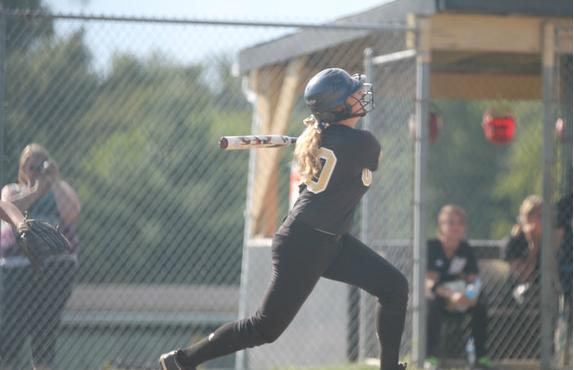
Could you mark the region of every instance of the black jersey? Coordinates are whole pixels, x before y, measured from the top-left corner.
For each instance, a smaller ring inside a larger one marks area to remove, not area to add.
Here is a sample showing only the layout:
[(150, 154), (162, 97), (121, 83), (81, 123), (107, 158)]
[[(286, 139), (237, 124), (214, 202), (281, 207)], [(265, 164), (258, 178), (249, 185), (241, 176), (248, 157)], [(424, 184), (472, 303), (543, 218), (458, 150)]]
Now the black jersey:
[(334, 124), (322, 132), (320, 154), (322, 165), (321, 173), (311, 182), (301, 186), (300, 195), (291, 211), (290, 216), (320, 230), (339, 235), (347, 233), (350, 228), (355, 208), (370, 185), (373, 171), (377, 169), (380, 150), (380, 145), (377, 140), (370, 132), (341, 125)]
[(453, 257), (449, 259), (445, 254), (440, 239), (432, 239), (427, 242), (428, 251), (427, 270), (435, 272), (439, 275), (436, 285), (447, 282), (465, 278), (466, 276), (479, 273), (478, 264), (472, 247), (465, 241), (461, 241)]

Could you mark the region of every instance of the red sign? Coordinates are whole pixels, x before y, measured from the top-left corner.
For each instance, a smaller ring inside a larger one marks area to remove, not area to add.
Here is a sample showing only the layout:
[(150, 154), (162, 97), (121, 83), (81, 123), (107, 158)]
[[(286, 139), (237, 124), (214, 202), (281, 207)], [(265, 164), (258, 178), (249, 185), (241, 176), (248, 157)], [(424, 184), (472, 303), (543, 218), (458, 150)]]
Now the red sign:
[(489, 112), (486, 112), (483, 117), (483, 123), (482, 125), (485, 137), (490, 141), (496, 144), (506, 144), (512, 140), (515, 132), (516, 123), (515, 118), (511, 115), (495, 115)]

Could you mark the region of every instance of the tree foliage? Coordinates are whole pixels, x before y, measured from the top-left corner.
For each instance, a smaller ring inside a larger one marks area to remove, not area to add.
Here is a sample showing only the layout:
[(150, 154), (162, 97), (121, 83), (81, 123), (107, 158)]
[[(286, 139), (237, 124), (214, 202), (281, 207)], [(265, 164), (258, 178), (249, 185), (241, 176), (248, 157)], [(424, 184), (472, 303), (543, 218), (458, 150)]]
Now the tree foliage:
[(428, 178), (429, 222), (427, 229), (433, 234), (436, 229), (436, 214), (445, 203), (456, 203), (466, 210), (468, 218), (468, 237), (475, 239), (500, 239), (507, 235), (514, 220), (520, 203), (526, 195), (534, 193), (541, 194), (541, 105), (533, 102), (512, 102), (512, 110), (517, 122), (515, 139), (507, 144), (493, 144), (484, 137), (481, 124), (483, 111), (503, 103), (499, 101), (464, 102), (460, 101), (442, 101), (436, 103), (443, 117), (444, 124), (436, 142), (430, 145)]

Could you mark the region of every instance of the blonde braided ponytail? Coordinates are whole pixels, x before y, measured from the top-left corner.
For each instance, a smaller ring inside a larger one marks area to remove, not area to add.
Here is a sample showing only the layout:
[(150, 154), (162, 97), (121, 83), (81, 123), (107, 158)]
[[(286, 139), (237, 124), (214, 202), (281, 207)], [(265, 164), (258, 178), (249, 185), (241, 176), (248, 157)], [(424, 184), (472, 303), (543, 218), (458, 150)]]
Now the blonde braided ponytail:
[(321, 169), (321, 162), (319, 158), (319, 151), (321, 144), (321, 136), (322, 130), (328, 127), (328, 124), (319, 122), (313, 115), (311, 115), (303, 120), (304, 125), (305, 123), (306, 128), (300, 136), (297, 141), (294, 153), (295, 159), (298, 163), (302, 180), (306, 183), (312, 181), (313, 177), (317, 177)]

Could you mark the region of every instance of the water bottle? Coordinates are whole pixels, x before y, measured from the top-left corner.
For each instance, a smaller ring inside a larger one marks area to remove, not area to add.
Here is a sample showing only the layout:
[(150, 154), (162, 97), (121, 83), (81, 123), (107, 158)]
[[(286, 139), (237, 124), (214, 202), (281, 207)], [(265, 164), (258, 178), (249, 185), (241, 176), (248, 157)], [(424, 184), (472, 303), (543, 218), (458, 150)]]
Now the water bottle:
[(468, 365), (472, 368), (475, 365), (476, 361), (476, 357), (475, 346), (473, 337), (470, 337), (467, 342), (466, 345), (466, 352)]
[(471, 300), (475, 299), (479, 294), (480, 292), (481, 286), (481, 282), (479, 278), (477, 278), (474, 282), (467, 285), (465, 290), (465, 294), (468, 299)]

